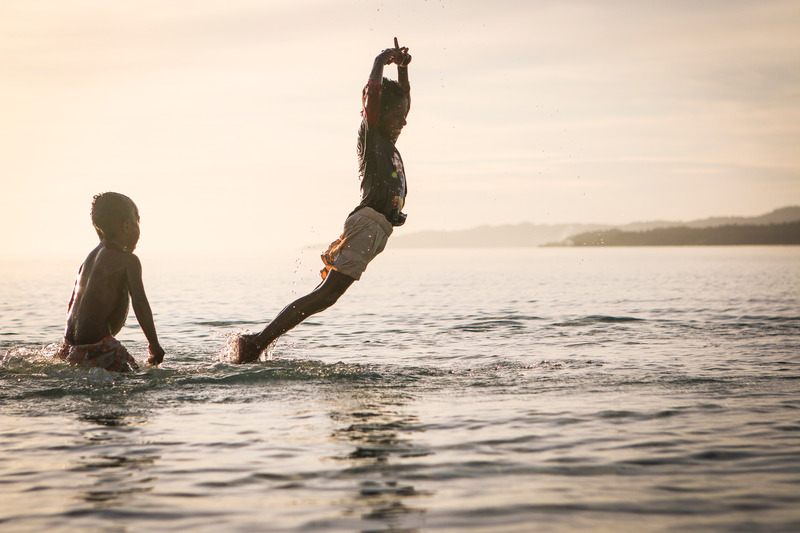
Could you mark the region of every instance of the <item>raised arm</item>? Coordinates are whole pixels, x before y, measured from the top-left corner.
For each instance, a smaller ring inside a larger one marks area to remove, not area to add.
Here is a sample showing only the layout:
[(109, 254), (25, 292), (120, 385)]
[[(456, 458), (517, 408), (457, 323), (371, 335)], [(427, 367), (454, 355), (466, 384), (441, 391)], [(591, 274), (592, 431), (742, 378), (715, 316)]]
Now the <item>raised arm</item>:
[(394, 48), (388, 48), (379, 53), (376, 57), (374, 61), (372, 70), (370, 74), (369, 81), (374, 82), (381, 83), (383, 75), (384, 66), (393, 63), (399, 55), (398, 50)]
[(147, 359), (148, 364), (157, 365), (163, 361), (164, 351), (161, 347), (158, 340), (151, 309), (143, 285), (141, 264), (138, 258), (133, 254), (127, 270), (128, 283), (133, 309), (139, 323), (148, 341), (148, 349), (151, 356)]
[(410, 87), (408, 80), (408, 72), (407, 68), (413, 57), (408, 52), (408, 47), (400, 47), (396, 36), (394, 39), (394, 48), (400, 56), (394, 60), (398, 67), (398, 82), (409, 91)]
[(408, 65), (412, 59), (408, 52), (408, 48), (399, 46), (395, 37), (395, 47), (385, 49), (376, 56), (368, 81), (362, 96), (364, 111), (370, 126), (377, 124), (380, 107), (384, 66), (394, 63), (398, 66), (398, 82), (407, 90), (410, 108), (410, 87), (408, 77)]
[(396, 49), (389, 48), (382, 51), (375, 59), (373, 65), (367, 84), (364, 88), (362, 95), (362, 103), (365, 116), (370, 127), (377, 125), (379, 115), (382, 87), (383, 70), (385, 65), (392, 63), (397, 53)]
[(400, 51), (400, 58), (396, 61), (398, 73), (398, 83), (405, 89), (408, 101), (408, 110), (410, 110), (411, 102), (410, 85), (408, 75), (408, 64), (411, 62), (412, 58), (408, 51), (407, 47), (400, 48), (396, 36), (394, 40), (396, 50)]

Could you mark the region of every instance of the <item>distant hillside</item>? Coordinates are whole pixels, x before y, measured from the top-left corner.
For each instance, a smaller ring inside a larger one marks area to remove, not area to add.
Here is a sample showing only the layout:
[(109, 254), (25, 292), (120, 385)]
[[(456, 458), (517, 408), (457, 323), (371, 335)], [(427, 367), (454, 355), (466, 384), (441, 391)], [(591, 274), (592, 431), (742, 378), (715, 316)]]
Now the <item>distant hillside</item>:
[(392, 246), (403, 248), (463, 248), (536, 247), (549, 242), (561, 241), (577, 233), (606, 229), (611, 226), (584, 224), (536, 225), (528, 223), (514, 225), (494, 226), (483, 226), (471, 229), (458, 231), (427, 231), (392, 237)]
[(535, 247), (553, 243), (567, 245), (564, 241), (576, 235), (613, 229), (632, 232), (674, 227), (705, 228), (717, 226), (778, 224), (792, 222), (800, 222), (800, 205), (778, 209), (767, 214), (755, 217), (720, 217), (697, 220), (688, 222), (664, 221), (638, 222), (615, 227), (608, 224), (575, 223), (571, 224), (539, 225), (530, 223), (496, 226), (482, 226), (470, 229), (457, 231), (429, 231), (406, 234), (399, 232), (392, 238), (392, 248), (487, 248), (510, 247)]
[(792, 206), (778, 209), (763, 215), (752, 217), (716, 217), (697, 220), (687, 222), (661, 221), (635, 223), (618, 226), (618, 229), (629, 231), (641, 231), (660, 228), (675, 227), (683, 227), (702, 228), (732, 225), (754, 225), (777, 224), (800, 221), (800, 206)]
[(800, 221), (780, 224), (746, 225), (727, 225), (711, 227), (678, 227), (660, 228), (643, 231), (625, 231), (614, 229), (589, 232), (576, 235), (555, 245), (568, 246), (651, 246), (718, 245), (800, 245)]

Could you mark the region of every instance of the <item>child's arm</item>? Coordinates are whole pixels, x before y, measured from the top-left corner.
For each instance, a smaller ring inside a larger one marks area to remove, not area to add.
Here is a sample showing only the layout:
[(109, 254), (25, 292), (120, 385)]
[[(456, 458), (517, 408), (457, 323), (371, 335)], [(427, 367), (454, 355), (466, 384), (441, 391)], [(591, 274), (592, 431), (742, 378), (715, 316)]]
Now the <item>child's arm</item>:
[(372, 70), (370, 74), (369, 80), (380, 83), (382, 82), (383, 72), (384, 66), (390, 64), (399, 60), (401, 56), (400, 49), (394, 48), (388, 48), (384, 50), (375, 58)]
[(392, 63), (397, 53), (396, 49), (390, 48), (382, 51), (375, 59), (373, 65), (367, 84), (364, 88), (362, 95), (362, 103), (365, 117), (369, 126), (373, 127), (377, 124), (379, 115), (382, 87), (383, 69), (385, 65)]
[(405, 89), (408, 101), (408, 109), (410, 112), (411, 102), (410, 87), (408, 75), (408, 64), (411, 62), (412, 58), (408, 51), (408, 47), (400, 47), (396, 36), (394, 39), (395, 48), (399, 53), (399, 58), (395, 60), (398, 72), (398, 81), (403, 88)]
[[(411, 56), (407, 54), (407, 48), (401, 48), (397, 45), (397, 41), (395, 38), (395, 48), (388, 48), (384, 50), (375, 58), (371, 72), (366, 86), (362, 95), (362, 101), (365, 115), (370, 126), (374, 126), (377, 124), (380, 107), (380, 101), (382, 89), (382, 82), (384, 66), (393, 63), (398, 64), (398, 80), (404, 87), (408, 88), (408, 83), (407, 68), (403, 67), (404, 73), (400, 73), (401, 63), (405, 62), (405, 66), (410, 62)], [(405, 83), (401, 77), (404, 77)]]
[(148, 364), (157, 365), (163, 361), (164, 351), (161, 347), (158, 340), (152, 313), (144, 288), (142, 278), (142, 270), (140, 261), (135, 255), (131, 254), (132, 259), (129, 264), (127, 270), (128, 283), (133, 309), (139, 323), (148, 341), (148, 348), (150, 355), (147, 361)]

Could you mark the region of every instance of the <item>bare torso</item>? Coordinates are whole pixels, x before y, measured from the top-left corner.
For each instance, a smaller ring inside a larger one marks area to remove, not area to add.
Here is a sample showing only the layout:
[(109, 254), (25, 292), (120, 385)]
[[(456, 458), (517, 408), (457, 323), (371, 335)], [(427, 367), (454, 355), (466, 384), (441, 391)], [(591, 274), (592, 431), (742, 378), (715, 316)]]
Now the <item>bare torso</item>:
[(137, 259), (132, 253), (123, 251), (113, 246), (101, 242), (87, 257), (79, 271), (68, 313), (65, 339), (74, 345), (92, 344), (98, 342), (109, 335), (116, 335), (124, 325), (128, 314), (130, 295), (128, 279), (128, 266)]

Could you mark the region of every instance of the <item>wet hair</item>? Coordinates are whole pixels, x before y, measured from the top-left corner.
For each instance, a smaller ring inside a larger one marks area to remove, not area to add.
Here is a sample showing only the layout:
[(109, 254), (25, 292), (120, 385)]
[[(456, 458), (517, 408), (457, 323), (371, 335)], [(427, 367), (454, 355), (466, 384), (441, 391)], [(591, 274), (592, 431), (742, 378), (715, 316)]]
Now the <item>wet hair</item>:
[(381, 104), (380, 114), (383, 114), (403, 99), (407, 99), (408, 97), (407, 91), (395, 80), (384, 77), (382, 81)]
[(137, 211), (136, 207), (133, 201), (128, 197), (119, 193), (111, 192), (105, 192), (94, 196), (91, 209), (91, 216), (93, 225), (100, 239), (112, 236), (121, 229), (123, 223), (128, 220), (136, 219)]

